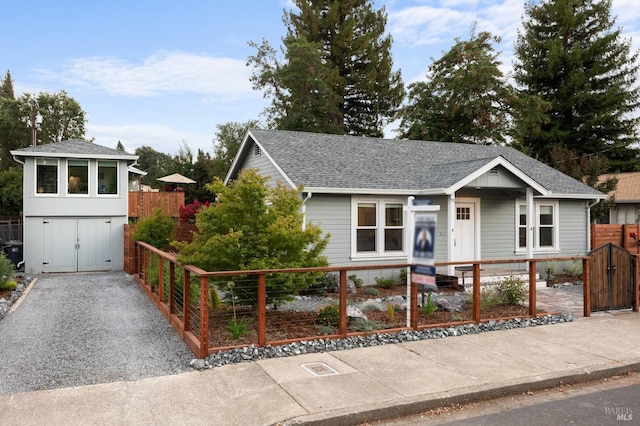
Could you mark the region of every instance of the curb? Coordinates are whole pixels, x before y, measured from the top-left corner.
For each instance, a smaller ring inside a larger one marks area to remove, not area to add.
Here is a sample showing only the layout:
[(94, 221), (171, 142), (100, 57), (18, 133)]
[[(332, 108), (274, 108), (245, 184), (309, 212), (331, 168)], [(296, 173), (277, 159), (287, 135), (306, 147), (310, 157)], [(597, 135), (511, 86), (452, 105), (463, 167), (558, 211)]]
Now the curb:
[(485, 401), (507, 396), (512, 396), (534, 391), (542, 391), (564, 385), (574, 385), (632, 373), (640, 372), (640, 360), (621, 366), (597, 368), (591, 371), (583, 370), (567, 374), (558, 375), (529, 382), (521, 382), (490, 388), (472, 390), (468, 388), (459, 389), (460, 393), (452, 394), (456, 392), (442, 392), (411, 398), (407, 398), (404, 402), (390, 401), (358, 407), (353, 407), (332, 412), (328, 412), (298, 416), (275, 424), (282, 426), (304, 425), (315, 426), (325, 425), (340, 426), (348, 426), (414, 415), (441, 407)]

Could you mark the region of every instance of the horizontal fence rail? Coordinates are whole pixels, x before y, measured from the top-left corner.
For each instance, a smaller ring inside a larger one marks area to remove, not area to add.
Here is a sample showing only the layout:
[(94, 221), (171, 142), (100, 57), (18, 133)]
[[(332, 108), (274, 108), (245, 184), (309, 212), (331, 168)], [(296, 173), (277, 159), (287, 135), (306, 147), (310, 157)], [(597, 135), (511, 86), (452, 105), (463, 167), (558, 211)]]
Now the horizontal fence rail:
[[(558, 312), (539, 312), (536, 305), (536, 285), (539, 265), (547, 266), (564, 262), (578, 264), (584, 287), (584, 315), (589, 317), (589, 257), (583, 256), (530, 259), (515, 259), (436, 263), (436, 267), (472, 265), (466, 276), (472, 283), (470, 292), (466, 292), (465, 309), (459, 312), (430, 312), (431, 296), (414, 283), (407, 284), (406, 270), (412, 265), (402, 264), (285, 269), (208, 272), (192, 265), (181, 265), (173, 253), (164, 252), (142, 242), (135, 242), (132, 269), (137, 283), (168, 320), (195, 355), (201, 359), (218, 351), (252, 345), (259, 346), (284, 344), (302, 340), (343, 338), (374, 333), (421, 329), (552, 314)], [(509, 315), (496, 317), (496, 310), (484, 305), (486, 297), (481, 284), (481, 272), (504, 264), (513, 271), (526, 269), (526, 302), (508, 310)]]

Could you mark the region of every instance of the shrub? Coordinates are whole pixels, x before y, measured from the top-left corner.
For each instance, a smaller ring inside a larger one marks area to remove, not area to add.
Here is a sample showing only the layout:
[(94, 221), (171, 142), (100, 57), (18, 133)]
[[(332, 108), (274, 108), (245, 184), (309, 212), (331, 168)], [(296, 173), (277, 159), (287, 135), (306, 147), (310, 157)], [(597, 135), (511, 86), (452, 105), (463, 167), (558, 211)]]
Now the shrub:
[(230, 295), (230, 299), (232, 303), (232, 312), (233, 310), (232, 318), (228, 324), (226, 328), (232, 335), (236, 339), (243, 337), (247, 333), (248, 329), (251, 324), (252, 320), (249, 318), (245, 317), (238, 320), (236, 313), (234, 290), (236, 284), (230, 280), (227, 284), (227, 288)]
[(402, 268), (399, 273), (400, 281), (401, 284), (403, 284), (407, 282), (407, 268)]
[(564, 266), (564, 271), (569, 275), (573, 277), (579, 276), (583, 275), (582, 262), (577, 260), (573, 260), (573, 261), (566, 262)]
[(355, 274), (352, 274), (347, 277), (354, 283), (354, 284), (356, 288), (358, 288), (362, 287), (364, 281)]
[[(363, 312), (377, 311), (381, 311), (384, 309), (381, 303), (371, 300), (365, 302), (360, 306), (360, 310)], [(372, 289), (376, 291), (378, 290), (374, 289)]]
[(437, 306), (435, 302), (431, 299), (431, 293), (427, 293), (426, 300), (424, 300), (421, 308), (424, 315), (427, 316), (431, 315), (433, 313), (437, 310)]
[(0, 289), (4, 289), (1, 287), (8, 286), (12, 281), (14, 284), (15, 289), (15, 281), (13, 281), (15, 270), (13, 264), (4, 252), (0, 252)]
[(375, 280), (377, 284), (377, 285), (383, 288), (387, 288), (392, 287), (396, 285), (396, 283), (392, 278), (376, 277), (375, 276)]
[(153, 212), (152, 216), (141, 218), (136, 225), (132, 235), (135, 240), (141, 241), (159, 249), (166, 249), (175, 238), (176, 228), (176, 224), (169, 216), (164, 214), (161, 209), (157, 208)]
[(329, 326), (334, 327), (339, 324), (340, 314), (339, 307), (337, 303), (332, 303), (319, 309), (316, 316), (317, 320), (320, 324)]
[(527, 294), (527, 289), (523, 280), (517, 277), (511, 276), (502, 280), (498, 287), (498, 293), (503, 302), (514, 305), (517, 305), (525, 301)]
[(181, 225), (190, 224), (195, 224), (195, 217), (202, 207), (207, 207), (211, 204), (208, 201), (204, 203), (200, 203), (196, 198), (193, 202), (188, 204), (179, 206), (179, 220)]
[(480, 309), (485, 310), (490, 308), (501, 303), (502, 303), (502, 299), (496, 288), (487, 288), (480, 291)]
[(389, 321), (393, 321), (395, 316), (395, 311), (396, 311), (395, 307), (391, 302), (387, 302), (386, 304), (386, 308), (387, 319), (388, 317)]
[(365, 290), (365, 294), (372, 296), (378, 296), (379, 294), (379, 290), (375, 288), (371, 287), (370, 287)]

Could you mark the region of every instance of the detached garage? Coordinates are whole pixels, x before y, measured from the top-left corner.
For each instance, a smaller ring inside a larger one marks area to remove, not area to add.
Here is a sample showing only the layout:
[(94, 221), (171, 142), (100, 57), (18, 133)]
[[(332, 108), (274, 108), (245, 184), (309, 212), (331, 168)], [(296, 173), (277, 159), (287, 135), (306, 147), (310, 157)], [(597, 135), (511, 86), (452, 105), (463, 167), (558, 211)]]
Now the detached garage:
[(23, 181), (24, 251), (25, 271), (30, 273), (122, 270), (124, 261), (123, 229), (128, 220), (128, 166), (134, 164), (138, 156), (81, 140), (71, 140), (39, 146), (34, 146), (12, 151), (13, 158), (24, 165)]

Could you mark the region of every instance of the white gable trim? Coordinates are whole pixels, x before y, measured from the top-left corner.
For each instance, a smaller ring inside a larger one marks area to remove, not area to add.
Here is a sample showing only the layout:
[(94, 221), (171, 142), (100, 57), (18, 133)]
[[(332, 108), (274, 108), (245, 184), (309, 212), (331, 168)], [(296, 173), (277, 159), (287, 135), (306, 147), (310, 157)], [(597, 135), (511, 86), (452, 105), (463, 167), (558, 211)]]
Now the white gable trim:
[(505, 168), (512, 173), (530, 187), (537, 191), (540, 195), (545, 196), (550, 195), (550, 191), (531, 178), (518, 168), (503, 157), (499, 156), (489, 162), (453, 185), (445, 189), (446, 194), (452, 194), (476, 179), (488, 172), (495, 167), (499, 165)]
[[(225, 186), (233, 176), (237, 174), (238, 169), (241, 159), (244, 159), (252, 145), (254, 142), (260, 149), (261, 155), (264, 155), (268, 160), (276, 169), (288, 185), (293, 189), (297, 189), (297, 185), (293, 183), (293, 182), (277, 163), (264, 147), (249, 130), (238, 151), (238, 153), (234, 159), (230, 168), (224, 180)], [(312, 189), (304, 189), (310, 191)]]

